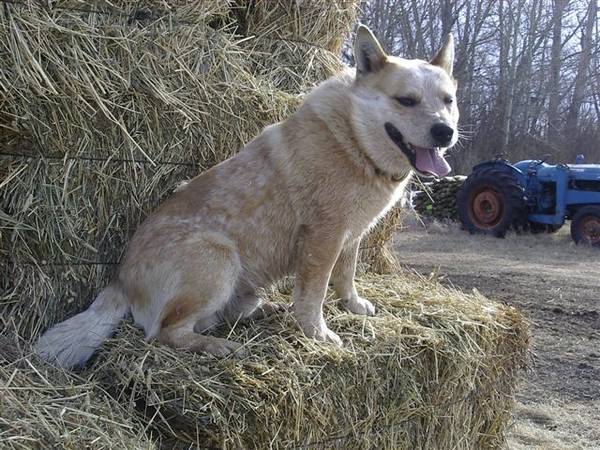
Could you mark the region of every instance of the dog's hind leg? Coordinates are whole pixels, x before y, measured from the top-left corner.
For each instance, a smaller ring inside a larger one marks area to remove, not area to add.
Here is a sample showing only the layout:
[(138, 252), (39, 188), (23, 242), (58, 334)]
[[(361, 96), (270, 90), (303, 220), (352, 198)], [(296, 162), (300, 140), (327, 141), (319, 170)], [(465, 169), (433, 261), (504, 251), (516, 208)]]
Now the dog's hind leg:
[(228, 340), (202, 334), (219, 322), (220, 316), (233, 294), (240, 272), (239, 258), (234, 246), (219, 236), (206, 236), (200, 242), (201, 246), (189, 249), (182, 259), (182, 265), (186, 270), (181, 288), (173, 298), (167, 302), (162, 313), (158, 338), (160, 342), (178, 349), (185, 349), (197, 352), (206, 352), (218, 356), (223, 356), (238, 350), (242, 345)]
[[(159, 341), (174, 348), (188, 350), (196, 352), (206, 352), (218, 356), (223, 356), (237, 351), (242, 345), (226, 339), (204, 334), (208, 330), (219, 323), (219, 313), (213, 312), (213, 308), (207, 308), (205, 302), (196, 297), (178, 297), (170, 302), (169, 312), (162, 321), (162, 326), (158, 336)], [(223, 303), (226, 299), (212, 298), (213, 303)]]
[(192, 315), (180, 321), (160, 330), (159, 341), (174, 348), (188, 350), (195, 352), (204, 352), (209, 353), (215, 356), (225, 356), (234, 352), (238, 352), (242, 344), (226, 339), (199, 333), (194, 330), (198, 323)]

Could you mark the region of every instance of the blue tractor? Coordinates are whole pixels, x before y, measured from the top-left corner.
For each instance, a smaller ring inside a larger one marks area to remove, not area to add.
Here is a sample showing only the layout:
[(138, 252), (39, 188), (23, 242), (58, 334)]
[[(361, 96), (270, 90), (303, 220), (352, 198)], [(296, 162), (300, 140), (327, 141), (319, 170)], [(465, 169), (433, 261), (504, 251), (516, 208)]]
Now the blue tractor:
[(575, 164), (560, 164), (552, 165), (539, 160), (527, 160), (512, 164), (503, 159), (496, 159), (476, 165), (465, 181), (457, 195), (457, 205), (460, 218), (464, 228), (472, 233), (483, 233), (503, 237), (508, 230), (539, 232), (553, 232), (559, 229), (567, 219), (571, 220), (571, 236), (576, 243), (586, 243), (600, 247), (600, 164), (584, 164), (584, 156), (579, 154)]

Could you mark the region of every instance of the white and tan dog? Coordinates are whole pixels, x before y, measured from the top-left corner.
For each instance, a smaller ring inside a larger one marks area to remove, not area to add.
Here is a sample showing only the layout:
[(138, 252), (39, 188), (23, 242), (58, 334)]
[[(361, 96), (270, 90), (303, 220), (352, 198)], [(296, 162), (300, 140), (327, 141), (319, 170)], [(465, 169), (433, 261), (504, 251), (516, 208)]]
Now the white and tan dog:
[(84, 364), (128, 312), (148, 336), (176, 348), (222, 355), (238, 350), (240, 344), (204, 333), (220, 321), (250, 317), (262, 304), (255, 291), (290, 273), (295, 275), (293, 310), (299, 326), (307, 336), (341, 345), (341, 339), (327, 327), (321, 308), (330, 278), (335, 290), (347, 309), (356, 314), (374, 315), (374, 304), (359, 296), (353, 282), (360, 238), (397, 200), (414, 171), (429, 175), (445, 175), (450, 169), (444, 158), (444, 149), (456, 143), (458, 112), (455, 100), (456, 84), (452, 77), (453, 43), (450, 35), (431, 62), (388, 57), (370, 31), (360, 25), (355, 42), (356, 75), (349, 72), (326, 81), (309, 94), (297, 112), (283, 122), (270, 126), (236, 155), (202, 174), (181, 188), (142, 223), (129, 244), (115, 279), (103, 290), (87, 310), (49, 329), (38, 341), (37, 353), (66, 367)]

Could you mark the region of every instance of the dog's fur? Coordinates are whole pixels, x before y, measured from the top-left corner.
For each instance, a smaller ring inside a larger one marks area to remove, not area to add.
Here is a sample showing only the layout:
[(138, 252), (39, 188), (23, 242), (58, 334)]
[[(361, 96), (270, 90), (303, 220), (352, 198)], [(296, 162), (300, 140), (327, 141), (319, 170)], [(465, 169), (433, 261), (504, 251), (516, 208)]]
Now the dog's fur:
[(204, 333), (220, 321), (251, 317), (261, 303), (255, 291), (288, 274), (295, 274), (293, 308), (297, 322), (307, 336), (341, 345), (341, 339), (326, 326), (321, 306), (330, 280), (346, 308), (356, 314), (374, 315), (374, 304), (359, 296), (353, 281), (360, 237), (395, 203), (420, 161), (418, 152), (427, 152), (437, 163), (424, 165), (445, 173), (442, 151), (431, 130), (434, 125), (442, 123), (454, 133), (441, 147), (449, 147), (456, 142), (458, 113), (454, 99), (456, 86), (452, 76), (453, 43), (450, 36), (431, 62), (388, 57), (368, 29), (360, 25), (355, 43), (356, 75), (348, 72), (325, 82), (308, 95), (299, 110), (283, 122), (270, 126), (235, 156), (210, 169), (176, 191), (135, 232), (116, 277), (87, 310), (51, 328), (38, 340), (37, 353), (66, 367), (83, 364), (129, 311), (148, 336), (173, 347), (222, 355), (239, 350), (240, 344)]

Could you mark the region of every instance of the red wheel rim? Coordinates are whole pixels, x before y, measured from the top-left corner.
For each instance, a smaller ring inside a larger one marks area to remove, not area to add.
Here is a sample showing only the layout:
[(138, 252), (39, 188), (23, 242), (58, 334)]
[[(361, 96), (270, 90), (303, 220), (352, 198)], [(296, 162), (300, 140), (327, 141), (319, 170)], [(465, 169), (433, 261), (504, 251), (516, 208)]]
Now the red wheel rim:
[(473, 223), (480, 229), (492, 229), (501, 221), (504, 214), (504, 202), (501, 194), (491, 187), (487, 186), (475, 191), (471, 198), (471, 207), (469, 211), (470, 217)]
[(592, 245), (600, 245), (600, 217), (596, 216), (586, 216), (582, 218), (580, 224), (580, 228), (582, 239), (586, 242)]

